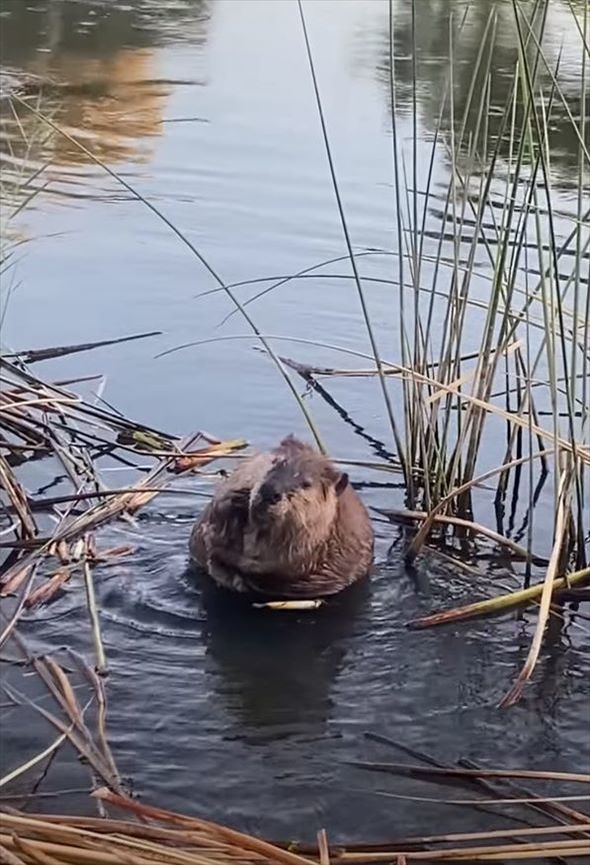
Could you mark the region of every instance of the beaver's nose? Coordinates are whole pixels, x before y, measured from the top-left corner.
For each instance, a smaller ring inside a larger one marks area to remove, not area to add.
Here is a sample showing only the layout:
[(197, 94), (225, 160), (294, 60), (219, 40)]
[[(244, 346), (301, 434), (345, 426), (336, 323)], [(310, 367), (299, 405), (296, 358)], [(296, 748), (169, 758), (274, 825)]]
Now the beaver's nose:
[(267, 506), (273, 505), (279, 501), (281, 497), (281, 494), (271, 487), (263, 486), (260, 491), (261, 501)]

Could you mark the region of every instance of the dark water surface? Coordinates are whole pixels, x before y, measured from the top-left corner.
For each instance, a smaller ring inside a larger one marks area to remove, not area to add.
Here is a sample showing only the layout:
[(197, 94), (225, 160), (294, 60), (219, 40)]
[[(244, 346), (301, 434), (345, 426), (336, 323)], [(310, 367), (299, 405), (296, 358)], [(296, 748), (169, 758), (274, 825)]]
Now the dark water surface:
[[(404, 832), (489, 826), (494, 818), (453, 807), (386, 797), (377, 791), (420, 797), (472, 795), (352, 768), (347, 760), (400, 760), (399, 753), (363, 738), (366, 731), (378, 732), (449, 762), (465, 757), (493, 765), (589, 771), (590, 622), (576, 617), (549, 635), (533, 680), (520, 704), (506, 712), (496, 707), (525, 660), (536, 616), (473, 623), (420, 633), (405, 630), (405, 622), (427, 611), (490, 594), (493, 586), (515, 587), (513, 564), (492, 557), (469, 572), (429, 557), (410, 575), (400, 559), (398, 531), (377, 521), (377, 572), (370, 585), (314, 614), (240, 614), (207, 606), (187, 566), (186, 543), (201, 498), (163, 495), (141, 515), (136, 528), (111, 527), (103, 533), (105, 546), (131, 542), (136, 554), (96, 573), (108, 666), (108, 728), (117, 763), (136, 791), (153, 804), (202, 814), (276, 837), (311, 836), (324, 825), (334, 838), (386, 838)], [(179, 225), (227, 282), (290, 274), (345, 253), (315, 109), (295, 3), (209, 0), (117, 3), (2, 0), (1, 63), (18, 79), (50, 78), (58, 86), (41, 90), (40, 106)], [(306, 433), (296, 405), (238, 316), (217, 328), (232, 307), (220, 291), (195, 299), (216, 283), (165, 226), (63, 138), (28, 118), (26, 152), (11, 119), (4, 119), (0, 144), (5, 175), (51, 163), (41, 175), (48, 184), (16, 221), (21, 257), (5, 311), (3, 342), (18, 349), (81, 342), (161, 329), (162, 337), (40, 365), (47, 377), (105, 373), (105, 397), (127, 415), (156, 427), (187, 434), (200, 428), (229, 439), (244, 435), (257, 447), (269, 446), (287, 432)], [(358, 251), (394, 250), (396, 235), (388, 109), (386, 1), (312, 2), (305, 4), (326, 116), (353, 243)], [(361, 352), (369, 351), (354, 287), (335, 275), (351, 273), (345, 261), (324, 268), (324, 276), (286, 283), (250, 307), (262, 332), (337, 344)], [(376, 458), (391, 441), (376, 381), (355, 379), (328, 383), (353, 422), (348, 424), (316, 395), (309, 402), (331, 452), (350, 459)], [(448, 45), (448, 12), (461, 19), (467, 3), (419, 0), (419, 88), (417, 93), (420, 183), (424, 181), (437, 120)], [(510, 2), (475, 3), (460, 40), (456, 96), (459, 112), (490, 8), (498, 8), (497, 99), (505, 100), (517, 49)], [(70, 646), (90, 657), (91, 643), (83, 590), (73, 585), (58, 601), (32, 614), (24, 631), (43, 652)], [(2, 765), (7, 771), (47, 744), (47, 729), (26, 711), (10, 709), (3, 723)], [(575, 212), (577, 142), (555, 116), (552, 167), (556, 208), (566, 215)], [(396, 2), (396, 45), (402, 138), (411, 141), (410, 2)], [(400, 358), (395, 289), (375, 283), (368, 300), (385, 357)], [(546, 50), (554, 63), (564, 40), (561, 73), (577, 98), (577, 54), (569, 55), (567, 2), (550, 3)], [(401, 506), (402, 492), (379, 475), (357, 467), (350, 471), (369, 505)], [(87, 787), (87, 771), (64, 751), (50, 773), (47, 789)], [(364, 364), (315, 345), (276, 343), (289, 356), (319, 364)], [(534, 541), (544, 555), (551, 542), (551, 489), (539, 504)], [(248, 338), (215, 342), (155, 360), (154, 354), (181, 343), (227, 335)], [(387, 256), (365, 256), (364, 275), (393, 278)], [(84, 797), (74, 793), (43, 801), (43, 807), (88, 809)], [(449, 158), (442, 146), (434, 165), (434, 188), (444, 192)], [(52, 481), (52, 468), (40, 466), (29, 480), (33, 492)], [(496, 466), (504, 449), (501, 427), (485, 459)], [(192, 491), (208, 491), (202, 481), (192, 481)], [(244, 299), (260, 287), (237, 289)]]

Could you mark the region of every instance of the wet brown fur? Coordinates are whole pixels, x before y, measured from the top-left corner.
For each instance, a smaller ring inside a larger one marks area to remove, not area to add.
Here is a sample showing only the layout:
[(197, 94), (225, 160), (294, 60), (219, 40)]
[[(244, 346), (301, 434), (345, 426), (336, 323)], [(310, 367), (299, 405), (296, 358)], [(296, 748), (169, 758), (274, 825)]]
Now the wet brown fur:
[(366, 509), (348, 482), (347, 476), (339, 471), (330, 460), (290, 435), (273, 452), (258, 454), (248, 459), (220, 484), (213, 498), (194, 527), (190, 539), (190, 554), (218, 584), (233, 590), (287, 598), (317, 597), (336, 593), (367, 574), (372, 563), (374, 540), (372, 526)]

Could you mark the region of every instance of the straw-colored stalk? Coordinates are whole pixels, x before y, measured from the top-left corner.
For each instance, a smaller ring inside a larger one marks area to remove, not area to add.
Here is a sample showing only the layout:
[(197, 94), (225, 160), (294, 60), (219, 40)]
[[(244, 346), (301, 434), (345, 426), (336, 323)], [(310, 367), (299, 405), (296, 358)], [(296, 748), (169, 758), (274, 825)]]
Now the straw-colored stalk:
[(541, 591), (540, 604), (536, 628), (527, 658), (517, 679), (512, 687), (499, 704), (504, 708), (513, 705), (520, 699), (526, 683), (530, 678), (535, 667), (540, 651), (545, 628), (549, 617), (552, 596), (555, 589), (555, 581), (566, 537), (568, 519), (570, 515), (569, 504), (571, 492), (572, 472), (568, 465), (561, 476), (559, 489), (554, 542), (551, 556)]
[[(422, 629), (444, 624), (456, 623), (465, 620), (504, 612), (533, 603), (537, 602), (541, 596), (546, 583), (542, 582), (527, 588), (443, 612), (433, 614), (409, 622), (408, 627), (415, 629)], [(553, 594), (560, 589), (584, 585), (590, 582), (590, 566), (577, 572), (571, 573), (564, 577), (555, 579), (551, 587)]]
[(570, 825), (522, 829), (519, 843), (507, 843), (505, 830), (408, 838), (375, 848), (371, 845), (355, 844), (351, 850), (342, 845), (331, 848), (324, 830), (318, 833), (316, 850), (304, 854), (213, 823), (144, 805), (100, 790), (96, 794), (102, 799), (136, 813), (144, 822), (135, 824), (118, 820), (68, 817), (42, 817), (13, 813), (0, 815), (0, 861), (11, 864), (16, 861), (32, 865), (152, 865), (226, 865), (231, 862), (267, 865), (330, 865), (409, 861), (487, 861), (534, 860), (540, 857), (582, 857), (590, 853), (590, 842), (586, 834), (590, 824)]

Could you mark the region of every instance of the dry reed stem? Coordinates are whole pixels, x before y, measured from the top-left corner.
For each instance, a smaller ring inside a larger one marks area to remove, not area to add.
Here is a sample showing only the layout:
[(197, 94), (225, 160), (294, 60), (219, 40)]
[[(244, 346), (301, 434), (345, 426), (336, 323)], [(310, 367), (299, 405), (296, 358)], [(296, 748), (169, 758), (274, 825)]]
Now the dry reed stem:
[(345, 845), (340, 854), (340, 859), (345, 862), (348, 857), (360, 852), (367, 856), (369, 861), (385, 861), (386, 857), (392, 855), (386, 851), (398, 847), (414, 847), (420, 845), (451, 843), (465, 841), (471, 843), (481, 840), (491, 840), (495, 838), (506, 838), (517, 833), (519, 837), (538, 837), (546, 835), (572, 835), (586, 833), (590, 828), (590, 823), (555, 826), (529, 827), (519, 827), (516, 833), (513, 829), (506, 829), (483, 831), (402, 837), (389, 842), (376, 845), (362, 845), (364, 844)]
[[(327, 378), (338, 377), (375, 377), (378, 373), (376, 368), (344, 368), (315, 366), (300, 362), (285, 356), (279, 357), (283, 363), (297, 372), (303, 377), (323, 377)], [(402, 374), (398, 366), (383, 359), (383, 373), (387, 376), (398, 376)], [(498, 351), (502, 353), (515, 350), (522, 342), (509, 344), (507, 350), (494, 348), (490, 351), (490, 355)], [(478, 353), (461, 356), (461, 363), (478, 358)], [(428, 365), (434, 369), (440, 366), (440, 362), (434, 362)]]
[(239, 847), (264, 855), (272, 861), (286, 865), (309, 865), (309, 859), (276, 847), (268, 842), (253, 838), (235, 830), (207, 821), (194, 817), (187, 817), (177, 813), (139, 803), (124, 796), (114, 793), (105, 787), (93, 792), (94, 797), (99, 798), (108, 803), (130, 811), (138, 816), (142, 816), (162, 822), (183, 825), (187, 828), (192, 827), (210, 832), (213, 836), (234, 844)]
[[(570, 841), (508, 845), (466, 847), (439, 851), (430, 850), (424, 851), (389, 851), (387, 855), (390, 861), (395, 858), (398, 862), (402, 856), (406, 862), (417, 861), (429, 861), (433, 862), (452, 861), (507, 861), (519, 859), (529, 859), (536, 860), (540, 858), (566, 856), (571, 857), (578, 857), (590, 855), (590, 844), (579, 840)], [(337, 862), (359, 863), (381, 861), (388, 861), (382, 858), (377, 861), (372, 855), (360, 853), (343, 854)]]
[(85, 352), (99, 348), (147, 338), (154, 336), (162, 335), (162, 331), (153, 331), (114, 339), (54, 347), (43, 349), (33, 349), (25, 350), (10, 354), (10, 353), (4, 355), (5, 358), (12, 358), (19, 360), (27, 365), (37, 362), (61, 357), (75, 353)]
[(27, 581), (24, 586), (16, 608), (4, 629), (0, 635), (0, 648), (4, 645), (14, 631), (21, 615), (24, 609), (31, 590), (36, 574), (37, 566), (35, 563), (32, 568), (26, 570)]
[(21, 485), (16, 478), (10, 466), (2, 454), (0, 454), (0, 488), (4, 490), (20, 520), (21, 526), (21, 537), (26, 538), (34, 537), (37, 532), (35, 521), (29, 507), (27, 497)]
[(0, 589), (0, 597), (14, 593), (27, 577), (34, 566), (32, 563), (24, 566), (13, 568), (11, 572), (12, 576), (4, 583), (2, 585)]
[(41, 407), (46, 412), (55, 411), (54, 406), (58, 406), (72, 404), (76, 404), (81, 401), (81, 397), (68, 397), (64, 396), (54, 397), (49, 395), (42, 397), (19, 401), (9, 401), (4, 404), (2, 411), (11, 411), (18, 410), (24, 407), (37, 406)]
[(36, 865), (62, 865), (59, 860), (40, 849), (36, 848), (28, 841), (26, 841), (13, 833), (13, 838), (16, 849), (24, 854), (27, 861), (32, 861)]
[(77, 655), (73, 650), (69, 649), (68, 653), (94, 690), (97, 706), (97, 715), (96, 719), (98, 746), (109, 767), (113, 777), (119, 778), (119, 773), (117, 768), (108, 742), (106, 730), (106, 721), (107, 701), (104, 680), (87, 664), (85, 660)]
[(331, 859), (326, 830), (322, 829), (317, 832), (317, 840), (319, 860), (319, 865), (330, 865)]
[[(542, 594), (544, 583), (538, 583), (526, 589), (513, 592), (483, 601), (437, 613), (408, 622), (407, 626), (416, 629), (431, 627), (443, 624), (454, 623), (477, 617), (506, 611), (536, 601)], [(555, 579), (553, 583), (553, 591), (574, 585), (583, 584), (590, 579), (590, 566), (577, 572), (571, 573), (564, 577)]]
[(0, 787), (4, 786), (27, 771), (32, 768), (44, 759), (49, 756), (60, 747), (67, 737), (65, 733), (59, 736), (49, 746), (25, 763), (0, 778)]
[(12, 851), (8, 849), (2, 845), (0, 845), (0, 862), (3, 865), (26, 865), (26, 863)]
[[(372, 508), (377, 512), (390, 518), (400, 520), (422, 521), (430, 526), (434, 523), (457, 526), (468, 530), (473, 533), (483, 535), (498, 544), (507, 548), (519, 558), (542, 564), (546, 564), (548, 560), (536, 554), (530, 552), (509, 538), (479, 523), (459, 517), (449, 515), (435, 514), (431, 512), (404, 510), (396, 510)], [(415, 555), (408, 550), (405, 555), (409, 562), (413, 561)]]
[(590, 774), (550, 771), (542, 771), (511, 769), (502, 770), (490, 769), (472, 769), (452, 767), (427, 767), (398, 763), (380, 763), (360, 761), (346, 761), (348, 765), (375, 771), (390, 772), (394, 774), (405, 774), (465, 778), (499, 778), (561, 781), (571, 783), (590, 783)]
[(83, 564), (83, 571), (88, 611), (90, 620), (95, 654), (95, 666), (96, 672), (100, 675), (106, 674), (107, 670), (107, 662), (103, 644), (93, 576), (91, 567), (88, 558), (86, 557)]
[[(413, 561), (419, 553), (432, 527), (433, 522), (437, 521), (437, 517), (454, 499), (478, 485), (495, 476), (532, 460), (549, 456), (554, 451), (547, 449), (543, 449), (535, 454), (525, 457), (520, 457), (502, 464), (460, 485), (440, 500), (425, 516), (423, 523), (407, 549), (405, 555), (407, 561)], [(518, 546), (510, 539), (497, 535), (513, 549)], [(530, 553), (524, 549), (525, 558), (529, 559)]]
[(525, 431), (550, 442), (556, 447), (569, 453), (574, 453), (585, 465), (590, 465), (590, 448), (579, 442), (572, 442), (543, 428), (527, 419), (507, 411), (489, 401), (473, 395), (460, 392), (459, 389), (419, 372), (413, 368), (387, 361), (387, 364), (401, 375), (402, 379), (434, 388), (444, 391), (447, 395), (454, 396), (460, 395), (461, 399), (476, 409), (481, 409), (484, 413), (489, 413), (521, 428)]
[(81, 708), (67, 678), (59, 666), (50, 657), (40, 658), (35, 657), (32, 661), (33, 668), (61, 710), (71, 722), (76, 731), (86, 739), (90, 738), (89, 731), (84, 721)]
[[(41, 585), (31, 592), (25, 602), (25, 608), (30, 609), (39, 604), (48, 602), (71, 577), (71, 570), (66, 568), (60, 568)], [(5, 594), (5, 591), (0, 594)]]
[(517, 679), (512, 687), (500, 702), (500, 707), (505, 708), (513, 705), (521, 698), (526, 682), (530, 679), (539, 656), (545, 629), (549, 616), (552, 596), (555, 588), (555, 579), (560, 560), (567, 527), (567, 519), (569, 511), (569, 504), (571, 477), (571, 471), (569, 467), (563, 471), (560, 481), (558, 496), (554, 544), (542, 589), (536, 628), (527, 658)]

